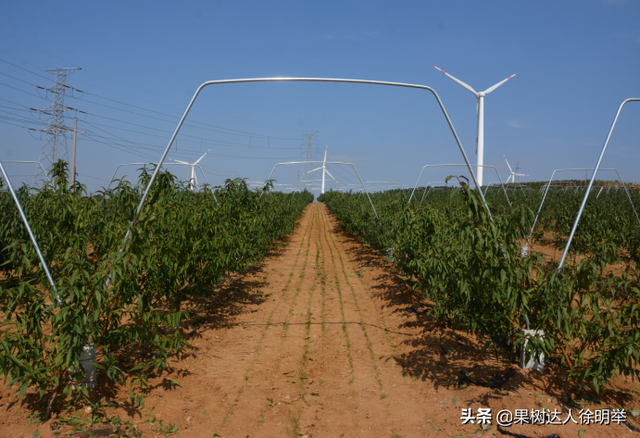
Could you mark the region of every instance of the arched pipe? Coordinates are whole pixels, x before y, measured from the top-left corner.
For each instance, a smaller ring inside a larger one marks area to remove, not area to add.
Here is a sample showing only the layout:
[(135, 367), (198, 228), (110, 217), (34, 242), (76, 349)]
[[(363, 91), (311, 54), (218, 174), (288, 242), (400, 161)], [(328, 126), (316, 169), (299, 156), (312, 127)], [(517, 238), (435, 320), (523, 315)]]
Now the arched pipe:
[(358, 177), (363, 188), (366, 193), (375, 215), (379, 221), (379, 217), (373, 203), (356, 167), (352, 163), (340, 162), (311, 161), (305, 161), (301, 162), (295, 162), (277, 163), (273, 168), (267, 180), (268, 182), (271, 178), (276, 168), (277, 167), (283, 165), (315, 164), (322, 163), (326, 164), (343, 165), (347, 165), (352, 166), (355, 172)]
[(629, 98), (622, 102), (617, 112), (608, 134), (597, 162), (591, 179), (579, 210), (573, 225), (560, 262), (558, 266), (559, 271), (562, 267), (567, 255), (580, 219), (588, 198), (590, 192), (596, 177), (601, 164), (601, 162), (620, 114), (623, 108), (627, 103), (635, 101), (640, 101), (640, 98)]
[(275, 78), (259, 78), (229, 79), (208, 81), (199, 86), (187, 107), (168, 143), (150, 180), (144, 192), (135, 214), (134, 219), (124, 238), (123, 246), (127, 241), (132, 228), (136, 223), (144, 203), (162, 165), (174, 141), (194, 103), (201, 91), (207, 86), (214, 85), (241, 83), (278, 82), (317, 82), (340, 83), (365, 84), (389, 86), (401, 87), (419, 89), (427, 91), (434, 95), (449, 126), (475, 184), (483, 201), (485, 207), (491, 216), (490, 211), (484, 197), (465, 151), (456, 132), (452, 122), (438, 94), (430, 87), (423, 85), (396, 82), (369, 80), (353, 79), (331, 78), (311, 78), (289, 77), (277, 77)]
[[(433, 165), (425, 165), (422, 169), (419, 175), (409, 199), (408, 204), (410, 203), (416, 189), (424, 171), (428, 167), (462, 167), (466, 164), (435, 164)], [(505, 188), (496, 167), (489, 165), (471, 165), (474, 167), (490, 168), (494, 169), (502, 187), (506, 198), (510, 208), (511, 204)], [(479, 192), (482, 193), (483, 198), (483, 202), (485, 201), (484, 196), (481, 189), (477, 186), (477, 182), (474, 180)]]
[[(573, 171), (588, 171), (594, 169), (588, 168), (566, 168), (564, 169), (558, 169), (554, 170), (549, 181), (545, 186), (544, 194), (529, 235), (526, 241), (527, 246), (528, 245), (535, 227), (548, 192), (556, 172)], [(629, 192), (617, 169), (613, 168), (603, 168), (602, 171), (615, 171), (617, 175), (619, 180), (623, 186), (628, 197), (633, 210), (640, 225), (640, 217), (639, 217)]]
[(8, 160), (10, 161), (5, 160), (4, 163), (21, 163), (34, 164), (38, 164), (42, 170), (45, 176), (49, 181), (51, 184), (51, 180), (48, 175), (41, 162), (37, 161), (14, 161)]

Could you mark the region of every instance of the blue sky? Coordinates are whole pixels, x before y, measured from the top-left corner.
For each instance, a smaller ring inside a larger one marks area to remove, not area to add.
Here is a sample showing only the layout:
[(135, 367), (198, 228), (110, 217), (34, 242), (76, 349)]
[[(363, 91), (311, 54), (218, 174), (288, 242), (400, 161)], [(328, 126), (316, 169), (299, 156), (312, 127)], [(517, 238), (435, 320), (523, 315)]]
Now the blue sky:
[[(78, 66), (83, 69), (68, 76), (66, 84), (79, 90), (67, 93), (64, 105), (86, 112), (67, 111), (66, 122), (71, 128), (77, 116), (79, 131), (77, 159), (78, 178), (91, 192), (107, 185), (119, 163), (157, 161), (197, 87), (206, 80), (282, 76), (354, 78), (414, 83), (432, 87), (439, 94), (470, 157), (475, 163), (476, 101), (473, 95), (429, 65), (434, 64), (480, 91), (519, 71), (518, 75), (485, 98), (485, 164), (495, 165), (504, 181), (509, 173), (502, 154), (536, 180), (547, 180), (555, 168), (594, 166), (620, 102), (640, 95), (640, 0), (538, 1), (404, 1), (220, 1), (138, 2), (25, 1), (4, 3), (0, 27), (0, 160), (38, 160), (43, 142), (38, 130), (47, 124), (49, 116), (33, 110), (50, 106), (53, 95), (35, 87), (51, 87), (55, 78), (41, 69)], [(424, 164), (463, 163), (455, 142), (434, 97), (424, 91), (381, 86), (305, 83), (212, 85), (201, 93), (168, 157), (193, 161), (211, 147), (211, 151), (201, 162), (210, 182), (216, 186), (235, 174), (253, 181), (266, 179), (275, 163), (304, 159), (303, 132), (314, 133), (318, 160), (328, 143), (329, 159), (354, 162), (366, 181), (387, 181), (370, 185), (413, 184)], [(640, 103), (630, 103), (623, 112), (602, 165), (619, 169), (626, 181), (640, 182)], [(35, 169), (32, 165), (6, 164), (14, 184), (31, 183)], [(273, 175), (280, 183), (295, 184), (299, 168), (290, 165)], [(343, 188), (358, 181), (347, 169), (328, 166)], [(422, 182), (442, 180), (447, 174), (465, 172), (429, 169)], [(115, 176), (135, 177), (132, 166)], [(486, 172), (485, 184), (497, 179)], [(186, 167), (175, 172), (186, 178)], [(584, 179), (584, 171), (570, 176)]]

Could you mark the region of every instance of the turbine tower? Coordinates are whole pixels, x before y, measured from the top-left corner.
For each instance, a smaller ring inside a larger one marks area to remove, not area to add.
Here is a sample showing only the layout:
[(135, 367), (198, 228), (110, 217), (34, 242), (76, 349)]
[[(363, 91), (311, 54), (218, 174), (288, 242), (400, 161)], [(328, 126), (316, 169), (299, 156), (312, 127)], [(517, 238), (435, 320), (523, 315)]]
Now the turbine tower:
[(38, 184), (39, 177), (50, 170), (52, 166), (58, 159), (62, 159), (68, 162), (67, 133), (74, 130), (65, 126), (64, 117), (64, 112), (69, 108), (64, 106), (64, 98), (67, 89), (72, 88), (65, 84), (66, 76), (80, 69), (78, 66), (71, 68), (60, 68), (43, 70), (44, 72), (56, 75), (56, 80), (53, 86), (48, 88), (38, 87), (51, 92), (55, 95), (53, 104), (40, 111), (46, 114), (50, 114), (50, 120), (47, 126), (43, 131), (45, 134), (39, 160), (45, 170), (44, 171), (38, 166), (33, 180), (34, 187)]
[(195, 172), (195, 168), (198, 164), (209, 152), (212, 148), (208, 149), (201, 157), (192, 164), (190, 161), (188, 162), (172, 159), (171, 160), (177, 163), (185, 165), (189, 167), (188, 171), (189, 179), (189, 183), (191, 191), (194, 191), (194, 187), (197, 186), (197, 177)]
[(502, 81), (483, 91), (477, 92), (470, 86), (454, 77), (431, 63), (431, 65), (435, 68), (461, 85), (475, 95), (478, 100), (477, 109), (477, 162), (478, 166), (477, 173), (477, 177), (479, 186), (483, 186), (483, 167), (481, 167), (484, 163), (484, 97), (493, 91), (501, 85), (518, 74), (519, 72), (512, 75)]
[[(518, 173), (514, 172), (509, 164), (508, 160), (507, 160), (505, 155), (503, 153), (503, 158), (504, 156), (505, 160), (510, 172), (510, 176), (508, 178), (506, 182), (506, 184), (508, 184), (510, 180), (514, 183), (516, 182), (515, 179), (516, 176), (530, 176), (530, 175)], [(519, 170), (519, 164), (518, 166), (517, 171)]]
[(339, 184), (338, 182), (330, 173), (326, 168), (327, 154), (328, 146), (327, 144), (325, 151), (324, 159), (323, 162), (322, 166), (304, 173), (302, 175), (311, 173), (320, 170), (322, 170), (322, 177), (321, 194), (325, 194), (325, 174), (329, 175), (337, 184)]

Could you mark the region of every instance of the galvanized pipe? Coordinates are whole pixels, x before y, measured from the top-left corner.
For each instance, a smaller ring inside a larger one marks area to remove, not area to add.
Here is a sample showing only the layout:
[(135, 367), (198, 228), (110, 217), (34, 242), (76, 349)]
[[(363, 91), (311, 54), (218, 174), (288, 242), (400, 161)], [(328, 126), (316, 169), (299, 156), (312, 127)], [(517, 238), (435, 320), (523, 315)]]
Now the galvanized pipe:
[(14, 200), (29, 234), (31, 240), (34, 245), (42, 266), (51, 285), (54, 291), (57, 301), (60, 306), (63, 304), (57, 292), (57, 289), (54, 282), (34, 235), (24, 212), (19, 201), (1, 161), (0, 162), (0, 169), (7, 183), (10, 192)]
[[(416, 189), (424, 171), (428, 167), (461, 167), (466, 165), (464, 164), (435, 164), (433, 165), (425, 165), (422, 169), (415, 184), (408, 202), (409, 205)], [(511, 207), (511, 203), (506, 191), (505, 187), (495, 166), (487, 165), (471, 165), (475, 167), (486, 168), (493, 168), (497, 175), (506, 197), (510, 208)], [(478, 188), (479, 192), (482, 193), (482, 189)], [(483, 195), (483, 202), (484, 200), (484, 193)]]
[[(528, 246), (529, 243), (540, 213), (544, 203), (552, 181), (554, 176), (556, 172), (573, 171), (588, 171), (594, 169), (588, 168), (566, 168), (562, 169), (558, 169), (554, 170), (549, 181), (546, 185), (544, 192), (544, 194), (529, 235), (526, 242)], [(626, 192), (633, 210), (640, 225), (640, 217), (639, 217), (629, 192), (617, 169), (613, 168), (603, 168), (602, 171), (615, 171), (618, 177)], [(589, 191), (587, 191), (588, 196)]]
[(600, 166), (603, 157), (618, 119), (622, 109), (626, 103), (634, 101), (640, 101), (640, 98), (630, 98), (623, 101), (620, 106), (614, 119), (595, 167), (595, 169), (582, 202), (577, 216), (575, 220), (566, 245), (560, 262), (558, 266), (558, 271), (561, 269), (567, 256), (571, 244), (580, 219), (588, 198), (592, 186), (594, 182)]
[[(141, 165), (155, 165), (158, 163), (125, 163), (127, 164), (122, 164), (118, 165), (113, 175), (107, 188), (108, 189), (113, 182), (115, 178), (115, 176), (120, 167), (126, 166)], [(209, 186), (211, 182), (209, 182), (207, 177), (203, 170), (199, 164), (192, 164), (192, 166), (198, 167), (201, 171), (202, 175), (204, 176), (206, 181)], [(180, 166), (184, 166), (184, 164), (178, 163), (164, 163), (163, 166), (175, 165)]]
[(48, 175), (41, 162), (37, 161), (16, 161), (8, 160), (10, 161), (5, 160), (4, 163), (20, 163), (37, 164), (40, 166), (45, 176), (49, 181), (51, 184), (51, 180)]
[(396, 82), (354, 79), (328, 78), (275, 77), (277, 78), (256, 78), (232, 79), (208, 81), (199, 86), (182, 116), (164, 151), (154, 172), (144, 192), (131, 225), (124, 238), (123, 247), (126, 243), (130, 235), (132, 228), (136, 223), (144, 203), (162, 165), (174, 141), (196, 99), (200, 93), (206, 86), (215, 85), (238, 83), (277, 82), (320, 82), (366, 84), (392, 86), (421, 89), (431, 92), (436, 99), (444, 115), (466, 163), (473, 180), (479, 192), (484, 205), (491, 218), (491, 213), (479, 185), (468, 158), (452, 123), (440, 98), (433, 88), (427, 86)]
[(352, 163), (340, 162), (311, 161), (304, 161), (300, 162), (295, 162), (277, 163), (273, 168), (267, 180), (268, 182), (271, 178), (276, 168), (281, 165), (311, 164), (323, 163), (327, 164), (344, 165), (348, 165), (352, 166), (357, 175), (366, 194), (368, 198), (373, 210), (376, 217), (379, 221), (379, 218), (377, 212), (364, 184), (358, 172), (356, 167)]

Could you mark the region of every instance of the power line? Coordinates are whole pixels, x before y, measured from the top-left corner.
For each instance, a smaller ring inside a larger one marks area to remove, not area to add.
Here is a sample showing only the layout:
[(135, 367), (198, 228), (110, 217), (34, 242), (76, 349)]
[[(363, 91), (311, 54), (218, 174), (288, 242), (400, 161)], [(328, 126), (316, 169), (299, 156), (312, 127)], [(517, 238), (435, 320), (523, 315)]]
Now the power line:
[[(5, 60), (0, 58), (0, 61), (8, 64), (12, 66), (39, 77), (46, 80), (48, 80), (50, 79), (42, 75), (38, 74), (18, 65)], [(5, 52), (0, 51), (0, 53), (4, 53)]]
[(47, 99), (39, 95), (30, 93), (15, 87), (10, 85), (3, 82), (0, 82), (0, 85), (3, 85), (9, 88), (11, 88), (22, 93), (27, 94), (32, 97), (36, 97), (44, 100), (48, 100)]
[[(208, 123), (191, 120), (183, 125), (198, 129), (206, 129), (193, 124), (196, 124), (216, 128), (209, 131), (220, 132), (230, 135), (236, 135), (246, 137), (279, 140), (297, 140), (297, 138), (274, 136), (247, 131), (234, 129)], [(171, 118), (172, 120), (168, 120), (143, 114), (133, 111), (131, 111), (84, 99), (83, 100), (97, 105), (129, 113), (169, 123), (173, 122), (177, 123), (180, 119), (172, 115), (149, 109), (135, 105), (98, 95), (99, 94), (83, 91), (84, 94), (93, 96), (116, 103), (145, 111)]]
[[(295, 150), (300, 149), (297, 147), (283, 147), (277, 146), (273, 147), (253, 146), (241, 143), (227, 141), (206, 139), (197, 136), (186, 134), (180, 134), (179, 138), (181, 142), (191, 143), (196, 144), (219, 145), (227, 147), (237, 147), (249, 149), (274, 150)], [(150, 129), (156, 132), (164, 132), (168, 134), (172, 134), (171, 131), (154, 128), (121, 120), (86, 112), (89, 115), (135, 126), (146, 129)], [(167, 136), (128, 129), (102, 124), (95, 122), (92, 123), (85, 121), (85, 123), (106, 127), (153, 137), (167, 139)], [(191, 138), (194, 140), (186, 140), (182, 137)], [(200, 151), (193, 151), (194, 154)]]
[[(230, 128), (192, 120), (184, 124), (185, 127), (190, 127), (196, 129), (203, 129), (223, 134), (249, 137), (249, 139), (256, 138), (266, 139), (269, 144), (269, 146), (262, 146), (262, 148), (266, 148), (270, 147), (270, 141), (275, 140), (285, 141), (290, 140), (297, 140), (297, 138), (274, 136)], [(76, 90), (84, 94), (92, 96), (132, 108), (171, 118), (172, 120), (168, 120), (112, 106), (86, 99), (83, 101), (100, 106), (161, 121), (167, 123), (177, 122), (178, 118), (169, 114), (135, 105), (100, 95), (96, 93), (86, 92), (67, 86), (67, 89)], [(11, 62), (1, 59), (1, 61), (39, 77), (44, 78), (44, 76), (40, 75)], [(32, 86), (38, 87), (28, 82), (5, 73), (1, 73), (6, 76)], [(22, 62), (37, 68), (37, 67), (23, 60), (16, 58)], [(26, 92), (18, 89), (7, 84), (3, 84), (24, 93)], [(226, 142), (227, 143), (242, 146), (241, 143)], [(248, 145), (250, 147), (258, 148), (259, 147)], [(84, 72), (92, 72), (85, 69)], [(38, 95), (37, 97), (44, 99), (43, 97)], [(206, 127), (214, 128), (208, 130)], [(77, 96), (70, 96), (77, 99)], [(274, 149), (283, 147), (273, 147)], [(151, 130), (156, 128), (147, 128)], [(218, 142), (224, 144), (225, 142)]]

